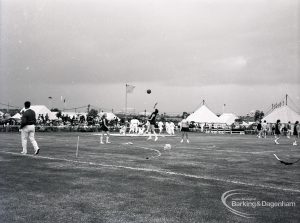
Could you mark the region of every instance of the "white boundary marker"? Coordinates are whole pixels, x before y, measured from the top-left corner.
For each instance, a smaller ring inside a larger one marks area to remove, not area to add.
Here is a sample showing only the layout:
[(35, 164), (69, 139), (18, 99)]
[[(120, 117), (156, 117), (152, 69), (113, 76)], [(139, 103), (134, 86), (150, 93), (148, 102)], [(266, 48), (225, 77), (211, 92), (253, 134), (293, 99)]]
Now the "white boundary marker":
[(276, 159), (280, 161), (280, 160), (277, 156), (276, 154), (272, 154), (274, 155)]
[(133, 145), (135, 147), (147, 150), (151, 150), (154, 151), (159, 155), (155, 156), (151, 156), (151, 158), (157, 158), (161, 156), (161, 152), (159, 150), (145, 147)]
[[(149, 135), (147, 134), (134, 134), (130, 133), (124, 134), (114, 133), (110, 133), (111, 136), (118, 137), (149, 137)], [(158, 135), (160, 134), (157, 134), (158, 137), (174, 137), (177, 135), (172, 135), (162, 134)], [(94, 135), (101, 135), (101, 133), (93, 133), (95, 134), (91, 134)]]
[(79, 137), (78, 135), (77, 144), (76, 155), (76, 159), (78, 157), (78, 153), (79, 145)]
[[(267, 151), (242, 151), (227, 149), (229, 150), (221, 149), (217, 149), (217, 146), (213, 145), (211, 146), (203, 147), (199, 146), (201, 147), (190, 147), (187, 149), (200, 150), (204, 150), (218, 152), (236, 153), (247, 154), (265, 154), (277, 152), (273, 150)], [(176, 148), (187, 148), (185, 147), (177, 146)]]
[(300, 190), (296, 189), (272, 186), (270, 185), (265, 185), (250, 183), (240, 181), (236, 180), (222, 179), (222, 178), (207, 176), (200, 176), (175, 172), (161, 169), (161, 170), (157, 169), (145, 168), (116, 165), (104, 164), (99, 163), (82, 161), (66, 159), (56, 158), (52, 157), (29, 155), (24, 155), (14, 152), (0, 151), (0, 153), (2, 153), (20, 156), (24, 156), (33, 158), (42, 159), (55, 160), (68, 162), (82, 164), (86, 164), (95, 166), (99, 166), (109, 168), (123, 169), (127, 169), (137, 171), (151, 172), (155, 173), (171, 175), (179, 176), (197, 179), (200, 179), (216, 181), (233, 184), (241, 185), (245, 186), (262, 187), (260, 188), (279, 190), (293, 192), (300, 193)]

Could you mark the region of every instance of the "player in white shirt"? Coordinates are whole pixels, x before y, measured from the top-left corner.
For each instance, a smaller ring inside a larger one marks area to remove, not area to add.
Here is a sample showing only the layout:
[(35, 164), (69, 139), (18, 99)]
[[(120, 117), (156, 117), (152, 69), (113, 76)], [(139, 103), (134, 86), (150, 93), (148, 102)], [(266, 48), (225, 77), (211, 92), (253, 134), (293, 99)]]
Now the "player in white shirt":
[(184, 136), (186, 136), (187, 143), (189, 143), (188, 133), (189, 131), (189, 123), (186, 119), (187, 115), (185, 113), (183, 116), (183, 119), (180, 124), (180, 130), (182, 133), (182, 137), (181, 142), (182, 144), (184, 140)]
[(139, 135), (143, 135), (145, 131), (145, 126), (144, 125), (140, 125), (138, 128), (138, 133)]
[(165, 122), (165, 125), (166, 131), (169, 135), (170, 133), (170, 126), (169, 122)]
[(264, 122), (262, 124), (262, 137), (265, 138), (266, 138), (268, 130), (268, 123), (267, 125), (266, 120), (264, 120)]
[(138, 129), (139, 121), (138, 119), (132, 119), (130, 123), (131, 123), (133, 130), (134, 133), (138, 133)]
[(129, 134), (134, 133), (134, 126), (131, 122), (129, 126), (129, 131), (128, 132)]
[(163, 130), (163, 122), (161, 121), (158, 122), (159, 134), (161, 134)]
[(170, 135), (175, 135), (175, 131), (174, 133), (175, 128), (175, 124), (172, 122), (170, 122), (169, 125)]

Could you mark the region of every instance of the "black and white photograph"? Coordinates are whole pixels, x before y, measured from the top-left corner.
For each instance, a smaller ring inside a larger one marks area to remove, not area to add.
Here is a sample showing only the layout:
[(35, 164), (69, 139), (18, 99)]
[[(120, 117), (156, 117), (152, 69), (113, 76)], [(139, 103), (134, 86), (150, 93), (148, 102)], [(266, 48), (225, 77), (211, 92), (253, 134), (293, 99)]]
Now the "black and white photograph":
[(0, 0), (0, 223), (82, 223), (210, 223), (237, 222), (241, 223), (300, 222), (300, 0)]

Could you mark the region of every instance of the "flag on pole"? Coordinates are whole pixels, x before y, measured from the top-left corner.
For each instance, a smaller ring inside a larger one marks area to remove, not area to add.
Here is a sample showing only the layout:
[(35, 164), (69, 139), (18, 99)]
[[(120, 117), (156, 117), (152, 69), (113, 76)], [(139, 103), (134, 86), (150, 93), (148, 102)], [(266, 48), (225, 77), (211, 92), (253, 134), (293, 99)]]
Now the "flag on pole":
[(63, 98), (63, 96), (61, 96), (61, 100), (64, 104), (66, 102), (66, 98)]
[(126, 84), (126, 93), (132, 93), (135, 87), (136, 86)]

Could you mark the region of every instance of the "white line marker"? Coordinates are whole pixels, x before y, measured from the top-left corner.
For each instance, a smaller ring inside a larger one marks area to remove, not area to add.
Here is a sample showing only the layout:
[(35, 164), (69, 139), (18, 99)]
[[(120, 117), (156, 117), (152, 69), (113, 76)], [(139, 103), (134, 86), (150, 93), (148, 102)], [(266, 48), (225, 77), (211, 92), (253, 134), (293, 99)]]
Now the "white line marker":
[(140, 146), (136, 146), (134, 147), (141, 148), (147, 150), (151, 150), (156, 152), (158, 155), (156, 156), (152, 156), (152, 158), (156, 157), (160, 157), (161, 156), (161, 152), (159, 150), (145, 147)]
[[(150, 136), (146, 134), (137, 134), (127, 133), (126, 135), (122, 134), (115, 133), (111, 133), (110, 135), (116, 137), (146, 137)], [(161, 134), (162, 135), (157, 134), (158, 137), (175, 137), (175, 135), (171, 135)], [(101, 135), (101, 133), (95, 133), (91, 135), (98, 136), (96, 135)]]
[(269, 185), (265, 185), (250, 183), (240, 181), (236, 180), (222, 179), (222, 178), (207, 176), (200, 176), (194, 175), (175, 172), (161, 169), (162, 170), (156, 169), (142, 168), (117, 165), (104, 164), (92, 162), (89, 162), (73, 160), (57, 158), (43, 156), (25, 155), (13, 152), (0, 151), (0, 153), (4, 153), (9, 154), (20, 156), (25, 156), (38, 159), (44, 159), (53, 160), (64, 161), (74, 163), (85, 164), (110, 168), (125, 169), (133, 170), (138, 171), (152, 172), (161, 174), (165, 174), (179, 176), (187, 177), (196, 179), (200, 179), (217, 181), (227, 183), (236, 184), (245, 186), (262, 187), (260, 188), (279, 190), (293, 192), (300, 193), (300, 190), (291, 188), (286, 188), (278, 186), (279, 187)]
[(79, 145), (79, 137), (78, 135), (77, 144), (76, 155), (76, 159), (78, 157), (78, 153)]
[(276, 157), (276, 159), (280, 161), (280, 160), (277, 156), (276, 154), (272, 154)]

